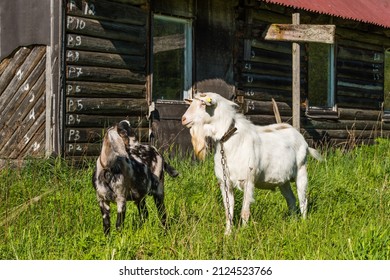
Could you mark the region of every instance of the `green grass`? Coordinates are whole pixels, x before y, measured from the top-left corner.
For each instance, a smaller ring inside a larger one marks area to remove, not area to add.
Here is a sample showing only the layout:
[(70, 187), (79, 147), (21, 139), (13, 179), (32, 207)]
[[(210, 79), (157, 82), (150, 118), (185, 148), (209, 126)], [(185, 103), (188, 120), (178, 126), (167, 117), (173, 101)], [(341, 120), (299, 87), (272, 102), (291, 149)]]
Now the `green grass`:
[[(356, 259), (363, 260), (370, 259), (390, 259), (390, 141), (380, 139), (376, 145), (360, 147), (348, 152), (337, 150), (324, 152), (326, 161), (320, 162), (310, 159), (308, 164), (309, 174), (309, 214), (307, 220), (288, 216), (286, 203), (279, 191), (255, 190), (256, 201), (252, 204), (250, 224), (244, 228), (238, 226), (242, 194), (236, 190), (235, 229), (231, 236), (224, 237), (225, 222), (221, 196), (213, 171), (213, 161), (211, 157), (201, 163), (193, 161), (189, 158), (181, 159), (175, 158), (170, 161), (182, 174), (177, 178), (166, 177), (166, 203), (170, 226), (168, 230), (162, 230), (151, 196), (147, 200), (150, 217), (142, 227), (138, 222), (138, 214), (135, 206), (129, 201), (125, 227), (121, 233), (116, 232), (113, 225), (112, 234), (107, 238), (103, 235), (101, 215), (91, 183), (92, 167), (73, 168), (60, 159), (50, 160), (32, 160), (22, 169), (4, 168), (0, 173), (0, 259), (66, 259), (73, 260), (96, 259), (186, 259), (190, 260), (199, 259), (265, 259), (278, 260), (303, 259), (335, 260)], [(114, 224), (116, 207), (112, 206)]]

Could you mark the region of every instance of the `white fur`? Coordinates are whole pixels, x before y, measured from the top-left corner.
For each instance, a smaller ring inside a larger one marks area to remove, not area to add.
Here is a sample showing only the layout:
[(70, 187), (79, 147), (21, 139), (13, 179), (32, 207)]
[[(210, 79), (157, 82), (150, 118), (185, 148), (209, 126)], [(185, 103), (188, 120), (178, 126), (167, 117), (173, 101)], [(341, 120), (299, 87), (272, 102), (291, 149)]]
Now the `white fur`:
[[(256, 126), (248, 120), (241, 114), (236, 112), (236, 104), (215, 93), (197, 93), (182, 118), (182, 124), (190, 128), (195, 137), (203, 138), (210, 137), (217, 143), (214, 159), (215, 163), (215, 173), (220, 186), (225, 206), (226, 222), (226, 229), (225, 234), (230, 234), (232, 226), (229, 214), (233, 217), (234, 202), (233, 187), (237, 187), (244, 192), (241, 216), (243, 224), (247, 224), (250, 214), (250, 204), (253, 200), (254, 187), (265, 189), (275, 189), (278, 185), (285, 199), (291, 212), (296, 211), (296, 200), (290, 185), (290, 181), (296, 181), (301, 215), (305, 218), (307, 214), (307, 200), (306, 195), (307, 183), (306, 159), (308, 152), (317, 159), (322, 158), (317, 151), (309, 147), (303, 136), (294, 128), (288, 124), (284, 123), (265, 126)], [(224, 144), (229, 174), (229, 179), (227, 183), (228, 190), (226, 193), (221, 160), (221, 139), (231, 126), (233, 121), (237, 130)], [(229, 209), (227, 208), (226, 195), (228, 195)], [(201, 131), (200, 135), (195, 135), (197, 131)]]

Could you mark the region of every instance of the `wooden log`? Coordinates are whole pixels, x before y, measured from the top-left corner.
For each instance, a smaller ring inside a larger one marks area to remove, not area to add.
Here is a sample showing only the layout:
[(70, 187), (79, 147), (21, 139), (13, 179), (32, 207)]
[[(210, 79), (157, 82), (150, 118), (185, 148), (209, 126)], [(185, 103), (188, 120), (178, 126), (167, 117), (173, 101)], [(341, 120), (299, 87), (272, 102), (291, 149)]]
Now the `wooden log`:
[[(97, 158), (101, 150), (101, 146), (100, 139), (99, 141), (92, 143), (79, 142), (71, 143), (65, 143), (64, 152), (64, 153), (65, 158), (75, 158), (80, 157), (84, 160), (86, 156), (91, 157), (93, 157), (93, 160)], [(138, 141), (142, 143), (148, 143), (149, 141), (149, 130), (142, 130), (137, 138)]]
[(141, 71), (145, 72), (146, 66), (146, 61), (145, 57), (141, 56), (124, 55), (94, 52), (81, 51), (77, 50), (68, 50), (66, 53), (66, 60), (68, 63), (68, 65), (81, 65), (96, 66), (112, 68), (116, 68), (129, 69), (137, 72)]
[(78, 66), (66, 66), (66, 77), (68, 80), (79, 81), (109, 82), (119, 83), (123, 83), (146, 84), (146, 79), (145, 74), (141, 73), (136, 73), (127, 69), (120, 69), (100, 67)]
[(371, 120), (376, 121), (381, 120), (382, 111), (378, 110), (371, 110), (355, 109), (339, 107), (339, 109), (338, 107), (340, 119), (347, 120), (364, 120), (368, 121)]
[(383, 64), (381, 63), (374, 63), (358, 61), (348, 60), (338, 59), (337, 62), (337, 70), (353, 70), (357, 71), (358, 70), (362, 72), (366, 72), (377, 73), (383, 72), (384, 68)]
[(384, 124), (380, 121), (372, 120), (343, 120), (339, 119), (338, 121), (323, 121), (315, 120), (307, 118), (301, 118), (302, 127), (309, 129), (335, 130), (350, 130), (354, 129), (364, 131), (362, 130), (371, 131), (375, 131), (383, 129), (386, 130), (390, 130), (390, 124)]
[[(256, 125), (263, 126), (277, 123), (277, 121), (274, 115), (246, 115), (246, 118)], [(290, 116), (281, 116), (281, 120), (283, 123), (287, 123), (291, 124), (292, 122), (292, 117)]]
[(0, 96), (7, 87), (14, 77), (19, 68), (27, 58), (30, 53), (32, 49), (30, 48), (24, 47), (20, 47), (16, 52), (12, 57), (13, 58), (9, 58), (9, 62), (7, 64), (0, 77)]
[(95, 115), (75, 114), (71, 114), (67, 113), (66, 116), (66, 126), (75, 128), (82, 127), (97, 127), (106, 128), (111, 126), (125, 119), (129, 121), (131, 125), (131, 127), (135, 129), (140, 128), (149, 128), (149, 121), (145, 117), (135, 116), (130, 117), (116, 116)]
[(373, 83), (383, 83), (384, 79), (384, 73), (382, 72), (370, 70), (369, 71), (365, 71), (362, 69), (339, 69), (338, 67), (337, 72), (337, 78), (356, 79)]
[[(241, 73), (248, 73), (264, 75), (272, 75), (284, 77), (292, 77), (291, 68), (290, 66), (275, 64), (260, 63), (248, 61), (239, 61), (236, 65), (236, 69)], [(300, 70), (302, 75), (306, 75), (307, 73), (307, 69), (306, 65), (303, 65)]]
[(383, 89), (383, 83), (377, 82), (371, 82), (363, 81), (355, 79), (351, 79), (341, 78), (341, 77), (337, 79), (336, 87), (341, 87), (355, 89), (359, 90), (363, 89), (369, 91), (382, 91)]
[(108, 83), (89, 82), (80, 81), (67, 81), (66, 86), (66, 92), (67, 96), (74, 97), (78, 96), (83, 97), (115, 97), (138, 98), (146, 98), (146, 88), (144, 84), (137, 85), (137, 84)]
[(269, 51), (286, 54), (288, 55), (292, 55), (291, 47), (291, 43), (281, 42), (275, 42), (267, 41), (256, 39), (252, 39), (251, 42), (251, 47), (255, 49), (257, 49)]
[(286, 54), (282, 54), (270, 51), (267, 51), (259, 49), (251, 49), (251, 54), (250, 61), (256, 62), (269, 63), (273, 63), (283, 65), (291, 66), (292, 64), (291, 59), (291, 55)]
[[(285, 77), (269, 76), (263, 75), (249, 74), (243, 73), (238, 82), (238, 86), (246, 88), (266, 88), (287, 91), (291, 92), (292, 88), (291, 83), (291, 77)], [(303, 88), (305, 88), (307, 83), (304, 79), (306, 77), (302, 77), (301, 83)]]
[(383, 51), (383, 47), (382, 45), (378, 45), (367, 43), (356, 41), (348, 40), (339, 38), (338, 41), (338, 46), (343, 47), (355, 48), (371, 50), (379, 52)]
[[(244, 103), (244, 113), (247, 115), (273, 115), (273, 106), (272, 101), (261, 101), (249, 100), (245, 100)], [(292, 112), (291, 105), (288, 104), (283, 102), (277, 102), (277, 105), (279, 109), (281, 116), (291, 116)]]
[[(65, 139), (66, 143), (70, 144), (85, 143), (92, 143), (101, 142), (104, 136), (106, 130), (102, 128), (85, 128), (81, 127), (79, 128), (67, 128), (65, 131)], [(144, 138), (146, 137), (144, 136), (149, 134), (149, 128), (137, 128), (135, 131), (137, 135), (142, 135), (143, 139)]]
[(100, 19), (113, 21), (121, 23), (131, 24), (138, 25), (146, 25), (147, 19), (147, 13), (143, 10), (137, 7), (132, 6), (105, 0), (72, 0), (67, 2), (67, 13), (68, 15), (84, 17), (96, 19)]
[(91, 36), (101, 38), (119, 40), (138, 43), (142, 43), (146, 42), (146, 32), (144, 26), (138, 26), (119, 23), (111, 22), (112, 21), (95, 20), (81, 17), (67, 16), (67, 32)]
[(292, 96), (291, 91), (276, 90), (263, 88), (254, 88), (244, 89), (240, 88), (236, 90), (237, 97), (238, 96), (244, 96), (246, 100), (247, 99), (261, 101), (269, 101), (273, 98), (277, 101), (283, 101), (291, 104), (292, 98)]
[(67, 34), (67, 48), (70, 49), (83, 50), (90, 51), (111, 53), (132, 55), (145, 56), (145, 46), (144, 42), (138, 43), (133, 43), (129, 44), (128, 42), (116, 40), (97, 38), (83, 35), (73, 34)]
[(65, 131), (65, 139), (66, 143), (72, 143), (72, 144), (80, 142), (81, 143), (86, 143), (84, 142), (90, 143), (97, 142), (101, 141), (104, 135), (105, 131), (103, 128), (67, 128)]
[(336, 35), (339, 39), (344, 40), (344, 39), (361, 43), (366, 43), (381, 46), (386, 45), (390, 45), (390, 38), (387, 37), (377, 33), (360, 31), (355, 29), (351, 29), (345, 28), (339, 25), (336, 29)]
[(70, 158), (74, 159), (78, 156), (80, 160), (84, 160), (86, 156), (92, 157), (96, 160), (101, 150), (101, 144), (95, 143), (66, 143), (64, 149), (64, 154), (65, 158)]
[(381, 100), (383, 97), (383, 93), (380, 91), (366, 91), (360, 92), (362, 91), (357, 91), (354, 89), (339, 87), (337, 87), (337, 95), (339, 96), (343, 96), (357, 98), (361, 98)]
[(375, 63), (383, 63), (384, 59), (383, 52), (353, 48), (339, 47), (338, 46), (337, 53), (337, 57), (338, 59), (351, 60), (364, 62)]
[(375, 110), (376, 109), (380, 109), (381, 107), (381, 103), (383, 103), (379, 100), (363, 98), (353, 98), (345, 96), (336, 96), (336, 102), (338, 106), (350, 108), (354, 108), (371, 109)]
[(250, 11), (248, 11), (248, 17), (252, 19), (252, 20), (256, 20), (260, 22), (274, 23), (278, 23), (287, 24), (291, 23), (291, 17), (278, 13), (269, 10), (257, 9), (250, 9)]
[(146, 99), (135, 99), (113, 98), (72, 98), (68, 97), (66, 100), (66, 110), (68, 113), (79, 114), (91, 114), (95, 115), (99, 114), (116, 115), (121, 114), (125, 119), (127, 115), (128, 116), (146, 116), (148, 113), (148, 105)]
[(303, 130), (314, 138), (317, 139), (322, 136), (322, 137), (326, 135), (326, 137), (339, 139), (351, 139), (351, 138), (355, 139), (360, 138), (365, 139), (370, 138), (374, 138), (379, 136), (379, 131), (355, 130), (357, 129), (345, 130), (336, 130), (324, 129), (326, 130), (318, 129), (309, 129), (303, 128)]
[(112, 2), (116, 2), (125, 4), (134, 5), (138, 6), (147, 5), (149, 1), (147, 0), (111, 0)]
[(0, 77), (1, 77), (3, 73), (9, 64), (12, 59), (11, 57), (7, 57), (3, 59), (0, 63)]

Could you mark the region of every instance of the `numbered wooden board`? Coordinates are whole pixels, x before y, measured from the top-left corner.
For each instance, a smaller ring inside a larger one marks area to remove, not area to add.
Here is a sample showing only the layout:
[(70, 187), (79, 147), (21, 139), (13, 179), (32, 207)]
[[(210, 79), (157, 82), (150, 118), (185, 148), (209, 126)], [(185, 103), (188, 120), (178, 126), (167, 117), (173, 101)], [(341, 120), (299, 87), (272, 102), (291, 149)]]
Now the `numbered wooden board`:
[(92, 156), (98, 154), (101, 140), (106, 128), (124, 119), (129, 120), (142, 141), (148, 141), (149, 122), (146, 118), (148, 114), (147, 90), (147, 54), (146, 49), (147, 43), (148, 13), (140, 7), (145, 1), (83, 0), (67, 0), (66, 27), (65, 41), (66, 47), (64, 56), (66, 60), (65, 71), (65, 90), (66, 94), (65, 111), (64, 154), (69, 157), (78, 156)]

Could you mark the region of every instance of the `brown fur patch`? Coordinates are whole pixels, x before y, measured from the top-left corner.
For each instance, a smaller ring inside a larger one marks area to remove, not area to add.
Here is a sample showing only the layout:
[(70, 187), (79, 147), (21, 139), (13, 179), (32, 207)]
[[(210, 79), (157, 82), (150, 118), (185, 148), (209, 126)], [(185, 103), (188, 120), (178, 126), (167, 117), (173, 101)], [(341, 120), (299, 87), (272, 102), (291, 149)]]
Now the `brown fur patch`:
[(280, 125), (272, 127), (273, 128), (269, 127), (268, 127), (261, 131), (267, 133), (271, 133), (275, 131), (286, 129), (290, 128), (290, 126), (286, 124), (280, 124)]

